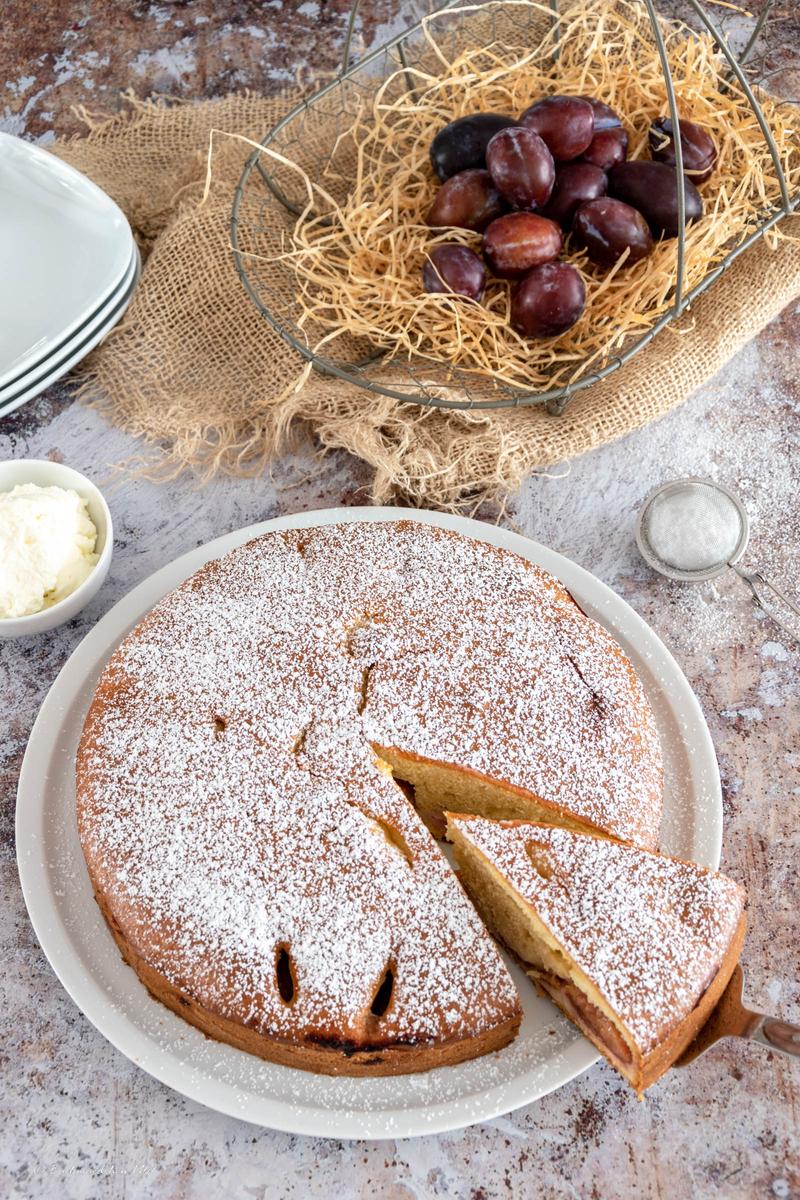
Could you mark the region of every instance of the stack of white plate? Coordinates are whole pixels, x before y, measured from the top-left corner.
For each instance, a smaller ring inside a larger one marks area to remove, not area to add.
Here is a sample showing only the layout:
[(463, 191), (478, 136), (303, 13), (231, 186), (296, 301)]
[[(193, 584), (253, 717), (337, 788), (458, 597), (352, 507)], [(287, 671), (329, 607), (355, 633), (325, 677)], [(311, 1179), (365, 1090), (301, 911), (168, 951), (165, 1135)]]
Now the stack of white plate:
[(124, 314), (139, 277), (140, 259), (128, 222), (120, 209), (103, 191), (82, 174), (35, 145), (0, 132), (0, 414), (6, 415), (59, 379), (93, 349)]

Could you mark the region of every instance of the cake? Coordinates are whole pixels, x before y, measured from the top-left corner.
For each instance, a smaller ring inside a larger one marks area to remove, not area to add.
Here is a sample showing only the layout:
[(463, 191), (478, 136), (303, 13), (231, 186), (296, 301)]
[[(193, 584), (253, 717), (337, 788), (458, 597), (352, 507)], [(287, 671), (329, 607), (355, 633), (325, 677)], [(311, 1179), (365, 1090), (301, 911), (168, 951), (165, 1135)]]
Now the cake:
[(548, 996), (585, 1034), (640, 1095), (674, 1063), (704, 1025), (725, 988), (739, 958), (745, 931), (745, 894), (733, 880), (695, 864), (569, 830), (520, 821), (496, 821), (448, 813), (448, 837), (453, 841), (462, 881), (487, 924), (518, 957), (542, 994)]
[(96, 899), (126, 960), (155, 997), (209, 1035), (271, 1060), (327, 1073), (378, 1074), (428, 1069), (497, 1049), (514, 1037), (520, 1021), (519, 997), (501, 957), (424, 822), (440, 832), (444, 806), (500, 817), (533, 817), (647, 846), (656, 845), (661, 809), (662, 768), (657, 732), (643, 688), (620, 648), (552, 577), (516, 554), (417, 521), (353, 523), (267, 534), (206, 565), (161, 601), (123, 641), (100, 677), (76, 758), (78, 828)]

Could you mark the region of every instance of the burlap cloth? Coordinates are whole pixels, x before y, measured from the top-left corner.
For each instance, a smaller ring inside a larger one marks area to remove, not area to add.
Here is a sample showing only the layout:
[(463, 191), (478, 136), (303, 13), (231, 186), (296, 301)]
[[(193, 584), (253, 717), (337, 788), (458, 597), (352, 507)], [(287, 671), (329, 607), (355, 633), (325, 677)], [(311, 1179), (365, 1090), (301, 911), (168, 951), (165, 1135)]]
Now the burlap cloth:
[(771, 249), (763, 240), (738, 258), (675, 327), (666, 329), (619, 371), (576, 396), (563, 417), (551, 417), (539, 407), (478, 413), (453, 412), (407, 405), (310, 372), (298, 387), (304, 361), (275, 333), (249, 300), (236, 274), (229, 247), (228, 224), (233, 193), (249, 148), (226, 139), (217, 140), (210, 197), (201, 205), (210, 129), (231, 131), (260, 139), (296, 98), (235, 96), (196, 104), (127, 103), (122, 114), (106, 120), (88, 119), (88, 135), (55, 145), (55, 152), (92, 178), (118, 202), (129, 218), (146, 256), (142, 279), (124, 322), (86, 362), (82, 394), (101, 409), (114, 424), (144, 440), (151, 469), (193, 469), (203, 477), (221, 469), (238, 474), (259, 474), (299, 430), (309, 430), (321, 452), (340, 447), (364, 460), (373, 471), (372, 498), (378, 503), (392, 498), (435, 507), (459, 507), (485, 499), (502, 501), (530, 473), (573, 458), (650, 422), (684, 401), (800, 292), (800, 244), (792, 238)]

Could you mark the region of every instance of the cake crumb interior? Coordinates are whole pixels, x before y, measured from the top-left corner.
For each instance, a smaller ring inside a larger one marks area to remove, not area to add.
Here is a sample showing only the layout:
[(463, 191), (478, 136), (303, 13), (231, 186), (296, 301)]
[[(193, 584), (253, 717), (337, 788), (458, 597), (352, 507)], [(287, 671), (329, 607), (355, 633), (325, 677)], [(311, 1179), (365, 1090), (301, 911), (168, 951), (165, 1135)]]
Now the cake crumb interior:
[[(497, 869), (463, 837), (452, 821), (447, 827), (448, 839), (452, 841), (459, 867), (459, 877), (487, 927), (515, 955), (539, 989), (559, 1007), (629, 1080), (635, 1049), (629, 1035), (616, 1019), (608, 1004), (591, 982), (563, 952), (558, 943), (530, 906), (509, 885)], [(546, 848), (531, 840), (526, 847), (534, 869), (554, 887), (563, 887), (548, 860)]]

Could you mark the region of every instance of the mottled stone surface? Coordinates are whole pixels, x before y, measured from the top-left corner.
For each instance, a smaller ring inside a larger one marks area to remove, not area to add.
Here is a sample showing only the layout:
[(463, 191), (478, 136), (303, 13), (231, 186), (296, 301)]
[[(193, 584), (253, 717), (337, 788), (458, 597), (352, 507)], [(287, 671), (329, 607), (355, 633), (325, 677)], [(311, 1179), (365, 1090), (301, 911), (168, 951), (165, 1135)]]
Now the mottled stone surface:
[[(800, 1194), (799, 1068), (757, 1047), (726, 1042), (686, 1072), (674, 1072), (639, 1104), (605, 1064), (531, 1107), (467, 1131), (397, 1143), (325, 1142), (272, 1133), (214, 1113), (165, 1089), (115, 1051), (88, 1023), (59, 986), (33, 936), (21, 898), (13, 855), (14, 793), (27, 736), (47, 689), (68, 656), (97, 618), (134, 585), (183, 551), (228, 530), (277, 514), (363, 500), (364, 468), (340, 454), (320, 465), (301, 453), (258, 481), (221, 481), (201, 491), (188, 479), (160, 485), (125, 479), (109, 494), (118, 530), (110, 578), (93, 603), (72, 624), (40, 639), (0, 644), (0, 869), (2, 873), (0, 1008), (5, 1018), (2, 1048), (0, 1194), (24, 1198), (200, 1200), (374, 1196), (398, 1200), (435, 1196), (480, 1200), (496, 1197), (779, 1198)], [(670, 646), (697, 691), (718, 751), (725, 797), (724, 867), (750, 890), (751, 927), (743, 959), (753, 1004), (800, 1022), (798, 975), (798, 798), (800, 794), (800, 657), (791, 639), (753, 607), (745, 587), (732, 573), (699, 588), (667, 583), (646, 570), (631, 537), (635, 512), (652, 485), (678, 474), (713, 475), (740, 489), (751, 510), (753, 537), (750, 559), (800, 593), (800, 391), (797, 384), (800, 313), (790, 310), (679, 411), (622, 442), (527, 483), (506, 514), (509, 523), (581, 562), (624, 595)], [(237, 86), (276, 87), (311, 62), (319, 70), (335, 65), (346, 18), (346, 3), (259, 4), (236, 0), (184, 4), (6, 4), (0, 35), (1, 126), (38, 137), (75, 128), (69, 104), (111, 107), (121, 86), (203, 97)], [(62, 385), (0, 423), (0, 456), (57, 457), (102, 481), (135, 444), (72, 401)], [(796, 8), (778, 4), (783, 14), (767, 47), (766, 68), (795, 79), (798, 39)], [(366, 5), (365, 37), (383, 36), (415, 6), (380, 0)]]

